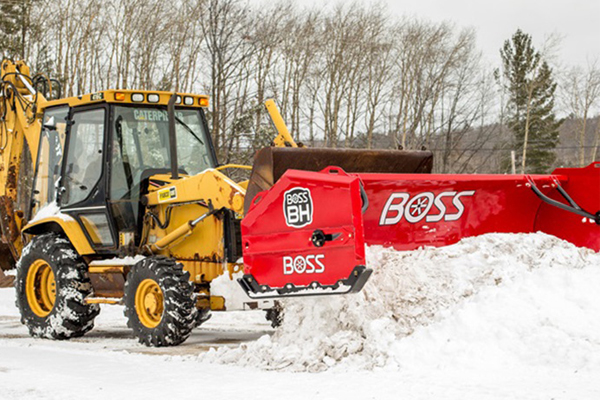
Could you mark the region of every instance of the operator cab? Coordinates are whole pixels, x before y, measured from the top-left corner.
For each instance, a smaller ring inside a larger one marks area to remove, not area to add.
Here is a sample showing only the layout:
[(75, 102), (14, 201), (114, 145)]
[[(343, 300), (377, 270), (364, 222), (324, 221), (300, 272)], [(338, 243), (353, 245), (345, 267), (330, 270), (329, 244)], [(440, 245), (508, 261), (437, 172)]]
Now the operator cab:
[[(108, 91), (84, 96), (79, 102), (66, 99), (51, 102), (44, 112), (40, 148), (34, 182), (32, 217), (43, 208), (56, 210), (58, 204), (61, 212), (77, 220), (98, 253), (115, 253), (120, 248), (139, 244), (144, 214), (141, 199), (150, 186), (162, 186), (165, 182), (151, 177), (171, 172), (173, 167), (170, 147), (168, 103), (171, 93), (121, 92)], [(179, 101), (174, 110), (177, 170), (181, 176), (193, 175), (218, 165), (200, 101), (208, 99), (204, 96), (178, 96)], [(133, 101), (141, 97), (145, 101)], [(153, 104), (147, 100), (159, 100)]]

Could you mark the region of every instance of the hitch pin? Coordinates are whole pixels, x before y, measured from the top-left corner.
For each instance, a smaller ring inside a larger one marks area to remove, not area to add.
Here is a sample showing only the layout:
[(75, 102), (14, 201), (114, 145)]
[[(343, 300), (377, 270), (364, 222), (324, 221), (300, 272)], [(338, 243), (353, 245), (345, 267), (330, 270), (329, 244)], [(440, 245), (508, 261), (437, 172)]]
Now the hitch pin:
[(325, 234), (322, 230), (318, 229), (313, 232), (313, 233), (311, 237), (311, 241), (316, 247), (320, 247), (324, 246), (325, 242), (330, 241), (336, 240), (337, 238), (341, 236), (341, 233)]

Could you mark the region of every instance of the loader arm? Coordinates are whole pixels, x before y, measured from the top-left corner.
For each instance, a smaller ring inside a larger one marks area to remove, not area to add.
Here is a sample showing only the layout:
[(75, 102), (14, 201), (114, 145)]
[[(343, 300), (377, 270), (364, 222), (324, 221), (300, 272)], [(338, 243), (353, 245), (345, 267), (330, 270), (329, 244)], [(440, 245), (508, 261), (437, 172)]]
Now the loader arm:
[(23, 246), (20, 234), (20, 230), (24, 224), (30, 201), (30, 193), (24, 193), (22, 199), (19, 195), (19, 186), (26, 182), (23, 176), (35, 172), (41, 128), (41, 115), (37, 113), (42, 103), (46, 101), (43, 95), (34, 89), (27, 65), (23, 61), (14, 62), (5, 59), (1, 64), (0, 97), (0, 212), (2, 216), (0, 220), (0, 259), (3, 259), (2, 268), (11, 267), (19, 257)]

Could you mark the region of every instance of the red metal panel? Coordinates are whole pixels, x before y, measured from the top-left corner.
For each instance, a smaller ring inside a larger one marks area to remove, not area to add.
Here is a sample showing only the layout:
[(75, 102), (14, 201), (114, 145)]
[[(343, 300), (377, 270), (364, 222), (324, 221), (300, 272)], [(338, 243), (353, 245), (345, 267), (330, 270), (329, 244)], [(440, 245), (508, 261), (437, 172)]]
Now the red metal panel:
[[(405, 174), (358, 174), (362, 180), (371, 205), (364, 216), (365, 242), (370, 245), (376, 244), (393, 247), (399, 250), (411, 250), (423, 245), (442, 246), (455, 243), (462, 238), (492, 232), (532, 232), (537, 211), (541, 202), (528, 186), (526, 175), (447, 175), (435, 174), (427, 175)], [(546, 175), (532, 176), (545, 194), (552, 190), (553, 177)], [(565, 181), (565, 176), (557, 176), (558, 180)]]
[[(288, 284), (299, 286), (307, 286), (314, 282), (318, 282), (322, 285), (335, 285), (338, 281), (349, 277), (354, 267), (365, 264), (364, 236), (362, 222), (360, 190), (360, 182), (357, 176), (349, 176), (339, 170), (335, 173), (288, 170), (272, 188), (257, 195), (242, 223), (242, 243), (244, 254), (245, 273), (253, 276), (260, 285), (268, 285), (272, 288), (281, 288)], [(328, 234), (340, 234), (334, 240), (326, 242), (324, 246), (318, 247), (311, 242), (311, 237), (317, 228)]]

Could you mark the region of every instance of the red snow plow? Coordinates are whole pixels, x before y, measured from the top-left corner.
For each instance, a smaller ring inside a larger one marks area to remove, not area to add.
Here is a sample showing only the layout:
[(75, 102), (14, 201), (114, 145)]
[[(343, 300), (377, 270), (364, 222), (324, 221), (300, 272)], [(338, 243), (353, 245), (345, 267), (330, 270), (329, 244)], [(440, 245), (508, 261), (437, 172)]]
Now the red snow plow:
[(276, 148), (267, 150), (273, 154), (259, 154), (249, 183), (245, 217), (242, 222), (242, 244), (244, 251), (245, 274), (240, 283), (249, 296), (255, 298), (346, 293), (360, 291), (370, 275), (365, 260), (365, 244), (390, 246), (398, 250), (409, 250), (424, 246), (442, 246), (456, 243), (462, 238), (494, 232), (523, 233), (540, 231), (557, 236), (578, 246), (600, 251), (600, 161), (585, 168), (561, 168), (548, 175), (455, 175), (429, 174), (431, 167), (431, 152), (384, 151), (386, 161), (374, 167), (378, 152), (369, 151), (369, 155), (357, 150), (325, 150), (336, 157), (339, 167), (328, 167), (321, 170), (324, 158), (313, 156), (323, 149)]

